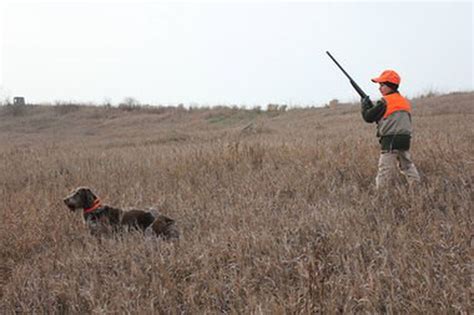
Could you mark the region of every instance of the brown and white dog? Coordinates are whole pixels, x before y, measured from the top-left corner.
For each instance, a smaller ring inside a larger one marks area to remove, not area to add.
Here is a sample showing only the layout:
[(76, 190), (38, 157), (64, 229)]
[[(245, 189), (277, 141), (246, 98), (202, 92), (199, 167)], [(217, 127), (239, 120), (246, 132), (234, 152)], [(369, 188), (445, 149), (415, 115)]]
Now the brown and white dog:
[(135, 230), (144, 231), (149, 228), (153, 231), (155, 235), (167, 239), (179, 239), (179, 234), (174, 220), (164, 215), (143, 210), (124, 210), (111, 207), (106, 205), (102, 205), (101, 200), (87, 187), (79, 187), (63, 200), (66, 205), (73, 212), (77, 210), (82, 209), (85, 222), (93, 235), (99, 235), (103, 233), (117, 232), (125, 230)]

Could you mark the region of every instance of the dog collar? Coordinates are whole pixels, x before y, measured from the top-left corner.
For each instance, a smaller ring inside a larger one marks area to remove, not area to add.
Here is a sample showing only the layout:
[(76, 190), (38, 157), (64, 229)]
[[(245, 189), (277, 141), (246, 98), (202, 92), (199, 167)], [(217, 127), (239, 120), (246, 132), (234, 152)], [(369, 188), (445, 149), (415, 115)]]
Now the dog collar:
[(99, 198), (98, 198), (94, 201), (93, 205), (89, 208), (84, 209), (84, 213), (90, 213), (96, 210), (101, 206), (101, 202)]

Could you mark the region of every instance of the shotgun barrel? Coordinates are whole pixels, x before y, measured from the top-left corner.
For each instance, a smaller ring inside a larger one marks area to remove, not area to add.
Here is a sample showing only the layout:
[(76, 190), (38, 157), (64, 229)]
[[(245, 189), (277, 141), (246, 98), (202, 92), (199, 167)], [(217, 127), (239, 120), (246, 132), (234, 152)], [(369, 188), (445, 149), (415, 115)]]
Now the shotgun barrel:
[(361, 97), (362, 98), (364, 98), (368, 96), (351, 77), (336, 60), (331, 54), (329, 51), (326, 51), (327, 54), (334, 62), (345, 75), (349, 80), (351, 84), (353, 87)]

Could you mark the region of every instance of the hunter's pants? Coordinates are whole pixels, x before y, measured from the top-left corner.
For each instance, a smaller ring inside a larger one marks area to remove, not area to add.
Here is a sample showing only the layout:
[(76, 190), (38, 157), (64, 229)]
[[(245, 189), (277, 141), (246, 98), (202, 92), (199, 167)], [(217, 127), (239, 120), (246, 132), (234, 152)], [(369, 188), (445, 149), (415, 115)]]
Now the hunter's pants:
[(406, 178), (410, 186), (415, 182), (420, 181), (420, 177), (418, 172), (414, 164), (411, 159), (410, 151), (393, 150), (389, 152), (382, 152), (379, 159), (378, 169), (378, 173), (376, 179), (376, 188), (378, 189), (385, 186), (390, 183), (397, 170), (403, 174)]

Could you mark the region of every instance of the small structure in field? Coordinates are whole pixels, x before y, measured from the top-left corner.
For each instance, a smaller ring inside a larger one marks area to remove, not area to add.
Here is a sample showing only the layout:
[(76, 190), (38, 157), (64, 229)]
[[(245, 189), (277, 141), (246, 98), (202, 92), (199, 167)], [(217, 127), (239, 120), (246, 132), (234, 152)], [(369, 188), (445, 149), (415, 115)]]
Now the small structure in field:
[(339, 100), (337, 99), (333, 99), (329, 102), (328, 107), (332, 109), (333, 109), (337, 108), (340, 104)]
[(13, 105), (17, 106), (21, 106), (25, 105), (25, 98), (23, 97), (14, 97), (13, 100)]

